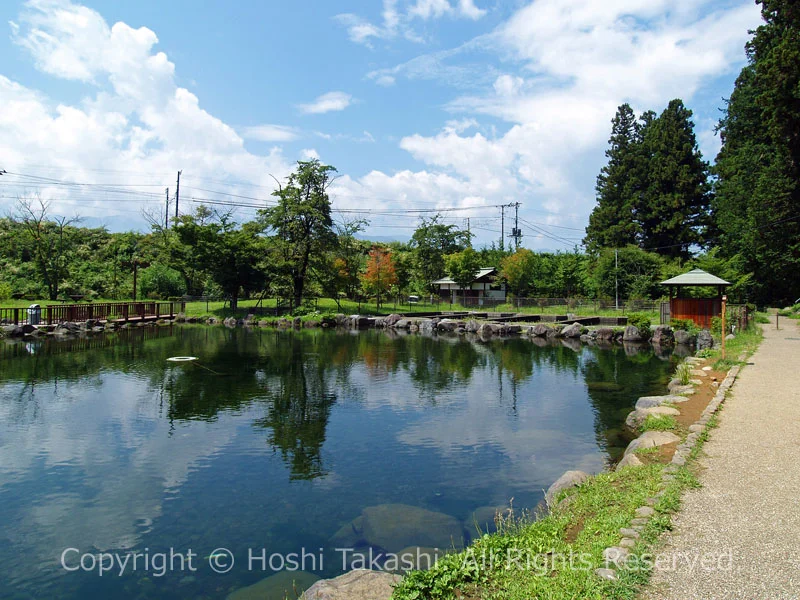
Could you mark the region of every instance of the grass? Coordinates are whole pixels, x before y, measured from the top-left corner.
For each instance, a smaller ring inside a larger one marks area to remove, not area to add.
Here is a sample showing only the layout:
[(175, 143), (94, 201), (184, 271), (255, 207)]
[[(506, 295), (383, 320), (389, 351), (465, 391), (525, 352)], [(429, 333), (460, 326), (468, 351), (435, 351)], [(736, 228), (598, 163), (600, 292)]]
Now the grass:
[(688, 385), (692, 378), (692, 367), (689, 363), (685, 362), (681, 362), (678, 366), (675, 373), (675, 377), (680, 381), (681, 385)]
[[(497, 534), (483, 535), (465, 551), (447, 556), (428, 571), (410, 573), (395, 590), (393, 600), (466, 598), (485, 598), (493, 600), (527, 600), (531, 598), (564, 599), (632, 599), (649, 577), (648, 565), (643, 560), (639, 565), (634, 557), (629, 569), (620, 569), (618, 581), (604, 581), (594, 574), (595, 569), (604, 565), (602, 554), (604, 549), (620, 542), (619, 528), (629, 527), (636, 509), (658, 493), (664, 464), (652, 464), (599, 474), (578, 487), (561, 493), (552, 512), (536, 521), (524, 518), (513, 522), (500, 522)], [(681, 467), (654, 507), (656, 515), (643, 530), (633, 555), (644, 556), (657, 541), (661, 533), (670, 527), (670, 513), (679, 508), (681, 491), (698, 483), (687, 467)]]
[[(355, 314), (389, 314), (394, 312), (409, 313), (442, 311), (495, 312), (507, 312), (550, 315), (564, 315), (571, 313), (581, 316), (626, 316), (626, 310), (594, 308), (594, 304), (572, 307), (566, 305), (541, 307), (537, 306), (527, 306), (517, 307), (509, 303), (494, 307), (484, 306), (471, 306), (467, 307), (447, 302), (435, 303), (425, 302), (409, 303), (389, 301), (377, 308), (374, 302), (370, 303), (359, 302), (345, 299), (340, 301), (340, 306), (332, 298), (319, 298), (308, 303), (303, 310), (316, 311), (320, 314), (336, 313)], [(221, 301), (207, 302), (187, 302), (185, 315), (192, 317), (207, 317), (226, 318), (231, 316), (243, 317), (259, 303), (258, 299), (239, 300), (238, 311), (231, 310), (228, 303)], [(0, 308), (26, 308), (35, 302), (43, 306), (62, 303), (43, 299), (37, 300), (0, 300)], [(275, 297), (262, 301), (260, 306), (264, 311), (264, 316), (268, 317), (270, 311), (276, 309), (277, 303)], [(127, 301), (125, 300), (95, 299), (94, 303)], [(658, 312), (645, 312), (653, 319), (658, 319)]]
[(752, 326), (744, 330), (739, 331), (732, 340), (726, 340), (726, 351), (725, 358), (723, 358), (721, 349), (714, 349), (709, 352), (707, 358), (714, 361), (712, 365), (715, 370), (725, 371), (734, 365), (739, 364), (743, 364), (757, 349), (763, 338), (763, 332), (760, 326)]
[(673, 415), (654, 415), (652, 414), (647, 416), (640, 428), (643, 431), (677, 431), (679, 428), (679, 424)]

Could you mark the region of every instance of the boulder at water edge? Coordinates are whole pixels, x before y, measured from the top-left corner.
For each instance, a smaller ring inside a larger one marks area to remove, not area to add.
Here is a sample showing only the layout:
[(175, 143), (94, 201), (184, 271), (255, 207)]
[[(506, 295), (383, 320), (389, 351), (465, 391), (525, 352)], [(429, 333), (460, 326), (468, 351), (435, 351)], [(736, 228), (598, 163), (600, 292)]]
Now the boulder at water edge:
[(627, 325), (624, 331), (623, 337), (623, 341), (630, 342), (640, 342), (644, 341), (644, 338), (637, 327), (632, 325)]
[(673, 346), (675, 342), (675, 336), (672, 329), (668, 326), (664, 325), (658, 325), (655, 329), (651, 340), (654, 345)]
[(459, 549), (463, 547), (463, 529), (460, 521), (449, 515), (403, 504), (384, 504), (365, 508), (362, 513), (362, 537), (367, 544), (394, 553), (406, 547), (413, 545), (446, 549), (455, 548)]
[(640, 397), (635, 404), (635, 409), (640, 410), (662, 405), (666, 403), (680, 403), (688, 401), (687, 397), (676, 395), (664, 395), (662, 396), (650, 396)]
[(561, 332), (561, 335), (566, 338), (579, 338), (583, 334), (584, 330), (583, 326), (578, 323), (574, 323), (564, 328)]
[(288, 598), (299, 598), (305, 591), (313, 586), (320, 578), (313, 574), (302, 571), (284, 571), (263, 579), (250, 586), (235, 591), (227, 596), (227, 600), (284, 600)]
[(631, 441), (624, 454), (626, 456), (638, 449), (643, 449), (657, 447), (673, 443), (679, 442), (680, 438), (676, 435), (670, 432), (662, 431), (647, 431), (639, 437)]
[(712, 348), (714, 344), (713, 337), (708, 329), (704, 329), (698, 333), (697, 338), (697, 349), (700, 350)]
[(393, 592), (393, 588), (400, 580), (400, 576), (384, 572), (359, 569), (351, 571), (333, 579), (319, 581), (306, 590), (301, 600), (390, 600)]
[(591, 476), (588, 473), (577, 470), (572, 470), (566, 472), (549, 487), (545, 495), (545, 499), (547, 506), (551, 506), (559, 492), (566, 489), (577, 486), (581, 484)]
[(676, 416), (680, 414), (680, 411), (671, 407), (659, 406), (634, 410), (626, 417), (626, 425), (632, 429), (636, 429), (641, 426), (650, 415), (657, 416)]

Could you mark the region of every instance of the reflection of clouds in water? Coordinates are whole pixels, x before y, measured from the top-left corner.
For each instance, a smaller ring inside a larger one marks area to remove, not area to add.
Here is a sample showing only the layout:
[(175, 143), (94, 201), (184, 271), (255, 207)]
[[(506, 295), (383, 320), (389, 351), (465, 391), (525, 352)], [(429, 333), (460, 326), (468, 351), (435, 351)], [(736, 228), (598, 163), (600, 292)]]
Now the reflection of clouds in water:
[[(165, 497), (177, 492), (192, 470), (197, 469), (234, 439), (238, 423), (250, 423), (250, 417), (220, 419), (213, 423), (197, 421), (176, 423), (174, 427), (163, 416), (158, 399), (159, 391), (143, 387), (141, 379), (114, 373), (114, 385), (102, 385), (90, 390), (82, 383), (59, 384), (58, 400), (53, 400), (53, 385), (41, 385), (26, 401), (27, 408), (5, 431), (0, 447), (1, 491), (11, 490), (15, 498), (25, 495), (25, 504), (15, 511), (13, 527), (4, 527), (16, 558), (29, 569), (31, 562), (56, 563), (62, 549), (72, 546), (87, 550), (109, 550), (135, 546), (154, 520), (161, 515)], [(29, 481), (22, 475), (27, 472), (42, 475), (35, 481)], [(49, 397), (47, 402), (37, 402), (37, 397)], [(15, 386), (7, 386), (5, 390), (14, 393)], [(8, 417), (6, 408), (0, 418)]]
[[(517, 401), (514, 409), (510, 382), (505, 379), (501, 398), (498, 381), (487, 377), (475, 377), (459, 396), (457, 408), (418, 421), (399, 432), (398, 439), (409, 446), (436, 448), (452, 463), (468, 465), (472, 459), (471, 449), (487, 445), (502, 453), (507, 461), (486, 474), (500, 486), (508, 482), (546, 487), (567, 469), (579, 469), (596, 472), (603, 468), (604, 460), (598, 453), (592, 425), (593, 415), (584, 394), (582, 381), (569, 382), (561, 378), (557, 384), (544, 373), (536, 373), (530, 380), (518, 385), (516, 391)], [(579, 433), (572, 433), (567, 429), (571, 419)]]

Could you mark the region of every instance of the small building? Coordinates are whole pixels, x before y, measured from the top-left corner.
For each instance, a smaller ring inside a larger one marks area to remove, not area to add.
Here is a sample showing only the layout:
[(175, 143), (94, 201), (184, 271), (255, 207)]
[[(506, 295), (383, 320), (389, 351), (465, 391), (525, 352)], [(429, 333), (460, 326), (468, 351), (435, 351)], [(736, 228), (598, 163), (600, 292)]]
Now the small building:
[[(722, 298), (725, 293), (725, 288), (731, 283), (700, 269), (695, 269), (660, 283), (669, 288), (670, 298), (667, 311), (663, 309), (667, 308), (662, 304), (661, 323), (667, 325), (671, 319), (691, 320), (700, 328), (711, 328), (711, 318), (721, 316), (722, 310)], [(683, 296), (686, 287), (705, 287), (716, 288), (717, 293), (716, 297), (695, 298)]]
[(454, 281), (449, 276), (435, 281), (432, 284), (438, 286), (440, 296), (443, 300), (470, 306), (474, 305), (482, 306), (488, 299), (487, 303), (498, 304), (505, 302), (506, 298), (506, 283), (498, 277), (497, 268), (480, 268), (469, 287), (463, 289)]

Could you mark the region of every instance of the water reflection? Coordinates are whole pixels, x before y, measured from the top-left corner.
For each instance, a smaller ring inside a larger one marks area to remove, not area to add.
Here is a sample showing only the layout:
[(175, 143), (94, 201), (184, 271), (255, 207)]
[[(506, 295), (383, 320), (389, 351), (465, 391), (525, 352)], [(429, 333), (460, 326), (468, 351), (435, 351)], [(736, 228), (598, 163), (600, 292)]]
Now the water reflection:
[[(319, 546), (370, 507), (401, 505), (444, 514), (466, 525), (474, 511), (505, 504), (514, 496), (516, 506), (535, 506), (546, 486), (566, 469), (600, 470), (622, 444), (620, 425), (637, 396), (660, 392), (670, 368), (648, 349), (577, 347), (556, 341), (542, 346), (522, 338), (496, 339), (318, 331), (287, 332), (195, 327), (131, 330), (94, 338), (48, 341), (31, 350), (21, 343), (0, 343), (0, 536), (5, 542), (0, 551), (5, 570), (0, 591), (69, 598), (197, 597), (220, 587), (220, 580), (199, 573), (194, 581), (167, 578), (156, 587), (137, 576), (105, 581), (64, 573), (57, 565), (60, 550), (69, 546), (95, 551), (190, 546), (208, 551), (221, 545), (239, 551), (268, 544), (272, 551), (296, 551), (300, 545)], [(224, 597), (230, 588), (255, 583), (255, 574), (236, 571), (214, 597)], [(167, 357), (197, 355), (196, 363), (169, 363)]]

